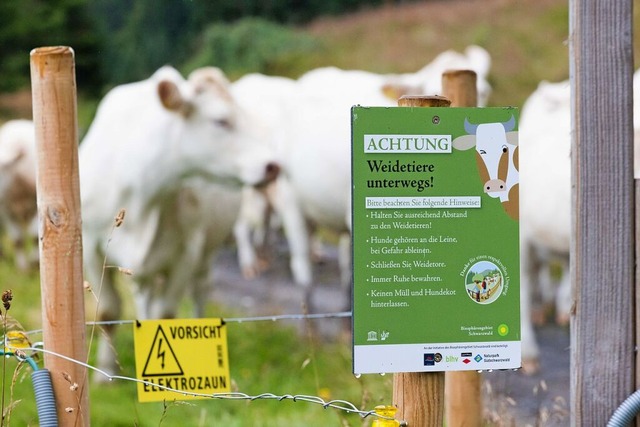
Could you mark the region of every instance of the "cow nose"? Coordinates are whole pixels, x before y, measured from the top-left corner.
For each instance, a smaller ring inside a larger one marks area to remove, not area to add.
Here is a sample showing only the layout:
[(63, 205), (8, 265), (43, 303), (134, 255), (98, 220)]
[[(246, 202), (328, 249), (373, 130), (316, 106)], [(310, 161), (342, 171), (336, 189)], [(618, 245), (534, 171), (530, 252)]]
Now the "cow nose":
[(484, 189), (485, 193), (497, 192), (506, 191), (506, 182), (500, 179), (493, 179), (488, 181), (484, 184)]
[(280, 165), (274, 162), (270, 162), (266, 165), (265, 174), (265, 182), (270, 182), (274, 180), (278, 177), (279, 174), (281, 169)]

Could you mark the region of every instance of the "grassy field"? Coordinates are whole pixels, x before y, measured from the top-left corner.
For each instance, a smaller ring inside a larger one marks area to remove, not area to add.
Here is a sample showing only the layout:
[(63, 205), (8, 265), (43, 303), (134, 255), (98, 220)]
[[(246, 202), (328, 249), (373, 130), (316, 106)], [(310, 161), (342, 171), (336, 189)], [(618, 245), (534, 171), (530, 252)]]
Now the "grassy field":
[[(541, 80), (559, 81), (569, 78), (567, 1), (554, 0), (432, 0), (423, 3), (369, 10), (343, 17), (319, 20), (300, 30), (312, 34), (323, 42), (324, 49), (306, 59), (289, 72), (294, 76), (314, 67), (328, 65), (386, 73), (417, 71), (439, 53), (448, 49), (463, 50), (468, 44), (479, 44), (490, 52), (493, 62), (490, 78), (494, 91), (490, 101), (491, 106), (513, 105), (520, 106)], [(235, 389), (245, 393), (305, 394), (349, 401), (367, 410), (378, 404), (391, 402), (391, 376), (364, 376), (358, 379), (351, 374), (351, 356), (350, 341), (320, 342), (301, 335), (289, 324), (269, 322), (229, 324), (231, 374)], [(187, 403), (138, 403), (135, 384), (117, 381), (105, 386), (90, 388), (92, 426), (351, 426), (369, 425), (371, 419), (361, 420), (358, 416), (302, 402), (262, 400), (254, 401), (191, 401)], [(14, 301), (9, 313), (29, 331), (40, 327), (40, 286), (37, 272), (22, 273), (14, 269), (9, 258), (0, 260), (0, 290), (13, 289)], [(5, 359), (3, 363), (3, 407), (10, 415), (3, 425), (34, 426), (37, 422), (28, 368), (23, 367), (15, 377), (16, 361)], [(116, 347), (126, 376), (134, 374), (133, 339), (131, 328), (123, 325), (119, 331)], [(212, 303), (208, 314), (229, 317), (243, 314), (230, 307), (218, 307)], [(87, 320), (93, 320), (92, 299), (87, 295)], [(90, 114), (83, 114), (79, 120), (82, 128), (90, 119)], [(126, 319), (134, 315), (128, 307)]]
[[(391, 376), (364, 376), (356, 379), (351, 372), (351, 344), (342, 340), (322, 342), (298, 331), (294, 324), (269, 322), (233, 322), (228, 324), (229, 352), (233, 390), (251, 395), (270, 393), (277, 395), (295, 394), (317, 396), (327, 401), (334, 399), (349, 401), (364, 410), (371, 410), (376, 404), (390, 403), (392, 389)], [(267, 400), (245, 401), (209, 400), (145, 403), (138, 403), (136, 383), (116, 380), (105, 385), (90, 387), (91, 426), (291, 426), (295, 425), (316, 426), (333, 425), (352, 426), (369, 425), (371, 418), (363, 420), (357, 415), (305, 402)], [(16, 359), (3, 359), (4, 399), (5, 412), (9, 409), (9, 417), (4, 425), (25, 426), (38, 424), (29, 369), (25, 364), (18, 369)], [(39, 282), (37, 273), (20, 274), (5, 261), (0, 264), (1, 277), (13, 277), (4, 281), (4, 289), (13, 289), (14, 299), (8, 314), (18, 319), (27, 330), (39, 329)], [(119, 329), (115, 345), (124, 376), (135, 377), (135, 366), (132, 325), (122, 325)], [(210, 304), (207, 315), (231, 317), (241, 314), (231, 309)], [(94, 315), (92, 297), (87, 295), (87, 319), (92, 320)], [(181, 311), (188, 317), (189, 307), (185, 303)], [(31, 334), (33, 342), (41, 339), (40, 334)], [(126, 308), (127, 318), (133, 318), (130, 308)], [(88, 327), (87, 336), (92, 333)]]

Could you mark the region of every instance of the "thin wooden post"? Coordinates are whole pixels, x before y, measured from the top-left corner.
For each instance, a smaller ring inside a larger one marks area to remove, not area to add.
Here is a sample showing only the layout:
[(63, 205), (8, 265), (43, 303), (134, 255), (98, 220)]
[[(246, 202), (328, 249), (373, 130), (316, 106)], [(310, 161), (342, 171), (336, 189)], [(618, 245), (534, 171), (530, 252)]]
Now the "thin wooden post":
[[(399, 409), (396, 417), (406, 422), (409, 427), (441, 427), (443, 423), (444, 391), (445, 372), (430, 372), (426, 373), (395, 373), (393, 380), (393, 403)], [(449, 107), (451, 103), (449, 99), (439, 96), (403, 96), (398, 101), (399, 107)]]
[[(482, 424), (483, 404), (481, 396), (481, 374), (475, 371), (452, 371), (445, 374), (445, 418), (448, 426), (480, 427)], [(477, 107), (477, 74), (471, 70), (451, 70), (443, 73), (442, 80), (443, 95), (451, 100), (451, 107)]]
[(633, 159), (633, 1), (570, 0), (570, 47), (572, 103), (572, 210), (571, 275), (575, 298), (571, 321), (571, 424), (578, 426), (605, 426), (615, 410), (635, 389), (634, 366), (636, 355), (634, 311), (634, 186), (632, 169)]
[[(81, 214), (78, 169), (78, 140), (74, 51), (68, 47), (41, 47), (33, 50), (30, 54), (33, 107), (37, 152), (37, 203), (38, 209), (43, 336), (45, 349), (76, 360), (86, 361), (87, 353), (85, 338), (85, 316), (83, 288)], [(44, 353), (44, 362), (51, 375), (60, 426), (89, 426), (88, 384), (86, 368), (52, 354)]]
[(451, 101), (451, 107), (477, 107), (478, 100), (477, 81), (477, 74), (472, 70), (448, 70), (443, 73), (442, 78), (442, 88), (443, 96), (447, 98)]

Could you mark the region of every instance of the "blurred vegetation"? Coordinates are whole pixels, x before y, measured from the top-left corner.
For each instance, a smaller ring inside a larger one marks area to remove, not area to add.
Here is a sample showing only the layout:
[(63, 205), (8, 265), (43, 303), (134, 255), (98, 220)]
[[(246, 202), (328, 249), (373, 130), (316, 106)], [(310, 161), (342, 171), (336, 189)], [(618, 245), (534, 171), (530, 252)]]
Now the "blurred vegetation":
[(213, 24), (205, 29), (202, 39), (193, 56), (182, 68), (187, 72), (197, 68), (214, 64), (224, 70), (229, 78), (236, 79), (251, 71), (272, 75), (289, 74), (304, 57), (320, 49), (320, 44), (312, 37), (299, 31), (259, 18), (244, 18), (232, 24), (221, 23)]
[(29, 52), (36, 47), (64, 45), (73, 47), (76, 58), (76, 82), (87, 91), (95, 93), (105, 81), (101, 69), (100, 54), (104, 40), (95, 29), (96, 23), (86, 7), (87, 0), (1, 0), (0, 5), (0, 84), (0, 92), (11, 92), (28, 86), (30, 81)]
[[(246, 67), (264, 66), (260, 69), (235, 67), (238, 72), (279, 70), (279, 60), (267, 59), (268, 54), (284, 55), (281, 66), (285, 66), (292, 50), (296, 52), (308, 48), (309, 43), (292, 36), (286, 26), (303, 24), (318, 16), (343, 13), (354, 10), (363, 5), (381, 4), (383, 0), (312, 0), (303, 2), (296, 0), (135, 0), (3, 0), (0, 4), (0, 73), (0, 92), (11, 92), (29, 86), (29, 51), (35, 47), (61, 45), (72, 46), (76, 54), (76, 74), (79, 88), (91, 94), (97, 94), (114, 85), (146, 78), (162, 65), (169, 64), (179, 68), (186, 62), (199, 63), (205, 60), (221, 58), (229, 63), (228, 55), (239, 53), (243, 55)], [(257, 45), (259, 57), (247, 51), (255, 40), (262, 41)], [(220, 46), (223, 52), (217, 53), (218, 46), (206, 45), (212, 41), (218, 42), (222, 39), (225, 43)], [(226, 42), (224, 35), (226, 30), (233, 39)], [(248, 17), (259, 17), (263, 20), (242, 20)]]
[[(29, 51), (36, 46), (69, 45), (76, 51), (76, 72), (80, 97), (80, 126), (86, 128), (100, 96), (117, 84), (144, 79), (162, 65), (171, 64), (186, 74), (202, 64), (219, 66), (233, 79), (250, 72), (297, 77), (311, 68), (331, 65), (347, 69), (359, 69), (382, 73), (415, 72), (448, 48), (461, 51), (470, 44), (478, 44), (488, 50), (493, 60), (489, 80), (494, 89), (489, 105), (521, 105), (541, 80), (559, 81), (569, 78), (569, 13), (567, 0), (523, 0), (518, 2), (499, 0), (314, 0), (303, 2), (295, 0), (71, 0), (2, 0), (0, 4), (0, 98), (0, 121), (18, 116), (29, 117), (30, 105), (14, 108), (23, 98), (10, 96), (29, 89)], [(640, 0), (634, 0), (634, 21), (639, 22)], [(640, 57), (640, 43), (635, 44), (636, 59)]]

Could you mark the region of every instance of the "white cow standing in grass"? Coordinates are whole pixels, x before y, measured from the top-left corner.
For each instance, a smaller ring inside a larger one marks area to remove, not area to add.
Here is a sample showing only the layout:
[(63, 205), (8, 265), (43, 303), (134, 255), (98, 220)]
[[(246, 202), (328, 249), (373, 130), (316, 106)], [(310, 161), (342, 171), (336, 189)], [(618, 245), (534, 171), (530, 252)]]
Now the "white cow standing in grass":
[[(263, 185), (276, 178), (280, 168), (264, 135), (254, 133), (253, 126), (238, 108), (227, 88), (226, 78), (217, 68), (196, 69), (186, 81), (174, 68), (164, 67), (147, 80), (118, 87), (108, 93), (99, 106), (96, 116), (81, 145), (79, 155), (83, 224), (83, 242), (86, 277), (99, 297), (98, 316), (100, 320), (120, 320), (122, 303), (114, 284), (116, 267), (131, 271), (138, 319), (175, 317), (180, 300), (186, 294), (193, 294), (196, 317), (204, 314), (212, 257), (231, 231), (240, 206), (240, 185)], [(101, 339), (98, 350), (98, 366), (108, 372), (116, 372), (116, 361), (109, 342)], [(127, 213), (121, 226), (114, 229), (114, 218), (121, 208)]]
[[(243, 198), (240, 216), (234, 227), (234, 235), (237, 245), (239, 263), (244, 276), (248, 278), (255, 278), (266, 267), (266, 261), (257, 255), (256, 246), (264, 250), (272, 209), (278, 212), (286, 230), (290, 249), (290, 268), (297, 283), (306, 286), (311, 284), (311, 267), (309, 263), (309, 238), (307, 234), (305, 220), (300, 209), (290, 208), (300, 205), (295, 194), (290, 189), (290, 182), (282, 173), (275, 181), (264, 187), (244, 186), (243, 191)], [(285, 141), (287, 137), (289, 122), (289, 112), (293, 102), (298, 95), (296, 81), (285, 77), (270, 76), (255, 73), (244, 76), (233, 84), (230, 89), (234, 97), (251, 116), (252, 124), (271, 136), (271, 142), (280, 159), (286, 155)]]
[(1, 227), (8, 237), (13, 249), (16, 266), (25, 271), (37, 263), (39, 254), (37, 241), (38, 235), (36, 193), (36, 177), (35, 130), (32, 120), (11, 120), (0, 127), (0, 217)]
[[(398, 97), (407, 94), (441, 95), (442, 73), (449, 69), (471, 69), (477, 72), (480, 103), (485, 103), (491, 91), (486, 79), (490, 66), (490, 57), (485, 50), (477, 46), (471, 46), (462, 54), (451, 51), (444, 52), (418, 72), (410, 74), (383, 75), (357, 70), (342, 70), (332, 67), (321, 68), (308, 72), (295, 81), (256, 75), (248, 76), (232, 84), (232, 90), (240, 104), (255, 116), (262, 119), (278, 136), (279, 148), (284, 164), (283, 174), (269, 191), (276, 212), (284, 218), (287, 216), (296, 218), (292, 225), (283, 218), (283, 225), (288, 241), (299, 242), (290, 246), (291, 254), (299, 260), (298, 269), (293, 271), (295, 282), (309, 287), (311, 282), (310, 250), (304, 240), (308, 229), (297, 220), (299, 215), (291, 212), (301, 211), (307, 221), (317, 226), (333, 230), (342, 234), (340, 249), (341, 283), (350, 284), (350, 219), (351, 139), (350, 110), (353, 105), (396, 106)], [(238, 248), (245, 251), (253, 248)]]

